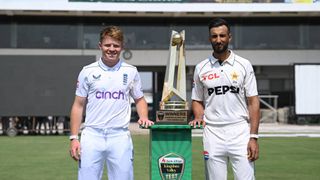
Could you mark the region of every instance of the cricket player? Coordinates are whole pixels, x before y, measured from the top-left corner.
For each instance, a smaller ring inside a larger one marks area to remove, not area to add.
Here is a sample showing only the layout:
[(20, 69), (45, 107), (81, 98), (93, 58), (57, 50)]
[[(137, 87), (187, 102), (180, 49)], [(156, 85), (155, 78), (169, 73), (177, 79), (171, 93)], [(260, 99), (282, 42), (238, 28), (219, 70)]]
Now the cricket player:
[[(154, 123), (148, 119), (148, 111), (147, 104), (144, 98), (141, 86), (141, 81), (136, 67), (128, 64), (120, 59), (120, 54), (123, 48), (123, 33), (119, 27), (115, 26), (108, 26), (101, 31), (99, 45), (102, 55), (100, 60), (84, 67), (79, 74), (78, 79), (75, 99), (71, 111), (70, 156), (79, 163), (78, 176), (79, 180), (101, 180), (105, 163), (107, 167), (108, 175), (108, 180), (133, 180), (133, 146), (131, 136), (128, 129), (131, 113), (131, 109), (130, 96), (134, 99), (139, 117), (138, 123), (146, 128)], [(81, 133), (81, 143), (78, 136), (81, 123), (84, 116), (85, 116), (84, 128)]]
[(203, 140), (206, 177), (207, 180), (227, 180), (227, 166), (230, 161), (234, 174), (235, 180), (251, 180), (255, 179), (254, 172), (254, 161), (258, 159), (258, 131), (260, 115), (259, 101), (255, 76), (251, 63), (247, 60), (235, 54), (232, 50), (228, 49), (228, 45), (232, 38), (229, 25), (224, 19), (216, 18), (209, 23), (209, 40), (212, 44), (213, 52), (210, 57), (197, 64), (194, 74), (194, 83), (192, 91), (192, 107), (194, 115), (194, 120), (189, 123), (193, 126), (204, 125), (203, 136)]

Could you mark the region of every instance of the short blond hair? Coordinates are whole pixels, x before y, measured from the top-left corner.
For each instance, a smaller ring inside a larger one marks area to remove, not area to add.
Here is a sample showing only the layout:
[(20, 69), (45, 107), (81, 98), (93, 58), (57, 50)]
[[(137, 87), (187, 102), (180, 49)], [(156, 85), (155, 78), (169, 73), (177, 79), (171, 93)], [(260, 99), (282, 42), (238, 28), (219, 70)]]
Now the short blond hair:
[(124, 36), (122, 31), (119, 26), (110, 25), (112, 26), (108, 26), (102, 29), (102, 31), (100, 33), (100, 42), (102, 42), (105, 37), (108, 36), (113, 38), (121, 42), (122, 44), (123, 42)]

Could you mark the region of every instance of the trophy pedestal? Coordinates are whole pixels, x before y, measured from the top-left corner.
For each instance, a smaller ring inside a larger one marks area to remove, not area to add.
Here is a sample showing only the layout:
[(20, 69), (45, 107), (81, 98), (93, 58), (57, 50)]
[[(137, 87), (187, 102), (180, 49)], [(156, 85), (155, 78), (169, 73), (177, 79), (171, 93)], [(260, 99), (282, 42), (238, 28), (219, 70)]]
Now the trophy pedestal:
[(192, 127), (188, 125), (180, 125), (156, 124), (150, 127), (150, 179), (165, 180), (192, 180), (192, 152), (191, 131)]

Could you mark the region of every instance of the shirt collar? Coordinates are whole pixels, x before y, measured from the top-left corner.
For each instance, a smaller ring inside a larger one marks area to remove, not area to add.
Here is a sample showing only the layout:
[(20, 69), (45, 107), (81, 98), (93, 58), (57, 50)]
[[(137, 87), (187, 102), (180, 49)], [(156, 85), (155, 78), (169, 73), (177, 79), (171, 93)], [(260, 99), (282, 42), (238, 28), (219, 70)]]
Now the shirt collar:
[[(222, 64), (229, 63), (231, 65), (235, 64), (234, 63), (235, 58), (233, 57), (235, 56), (232, 50), (228, 50), (230, 51), (230, 55), (229, 56)], [(216, 59), (212, 54), (209, 58), (209, 60), (210, 60), (212, 64), (219, 63), (218, 60), (219, 59)]]
[(121, 58), (116, 65), (112, 67), (110, 67), (103, 63), (102, 59), (100, 58), (99, 62), (98, 60), (99, 65), (103, 70), (108, 71), (118, 71), (120, 69), (122, 62)]

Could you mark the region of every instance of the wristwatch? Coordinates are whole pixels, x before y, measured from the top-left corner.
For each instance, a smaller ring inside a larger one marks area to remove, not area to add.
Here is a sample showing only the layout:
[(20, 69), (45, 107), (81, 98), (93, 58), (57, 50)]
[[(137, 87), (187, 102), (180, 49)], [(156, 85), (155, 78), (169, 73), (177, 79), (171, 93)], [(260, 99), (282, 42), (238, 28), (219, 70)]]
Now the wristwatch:
[(259, 137), (259, 135), (257, 134), (250, 134), (250, 138), (258, 139)]
[(70, 135), (69, 137), (70, 141), (75, 140), (73, 139), (79, 140), (79, 136), (77, 135)]

